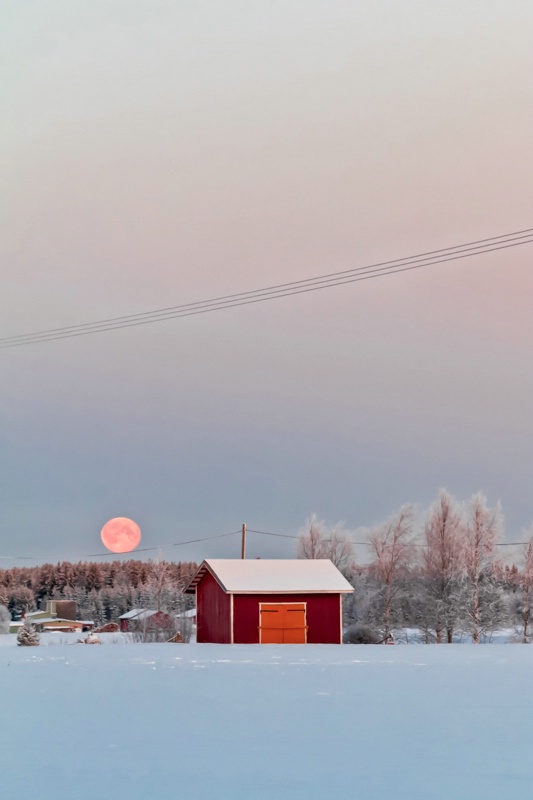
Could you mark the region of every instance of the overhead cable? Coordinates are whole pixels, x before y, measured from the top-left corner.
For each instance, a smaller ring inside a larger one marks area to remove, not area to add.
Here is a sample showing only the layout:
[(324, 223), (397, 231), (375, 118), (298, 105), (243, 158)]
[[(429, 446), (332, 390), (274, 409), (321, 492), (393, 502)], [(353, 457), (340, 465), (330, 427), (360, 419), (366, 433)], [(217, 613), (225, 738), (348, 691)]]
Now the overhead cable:
[[(86, 554), (82, 554), (77, 558), (81, 559), (101, 557), (120, 556), (134, 555), (143, 552), (150, 552), (183, 546), (191, 544), (219, 539), (242, 533), (239, 531), (232, 531), (232, 532), (194, 539), (185, 541), (145, 548), (137, 548), (129, 553), (101, 552)], [(43, 558), (38, 556), (0, 556), (0, 560), (26, 560), (37, 561)], [(45, 557), (51, 561), (64, 560), (64, 556), (52, 556), (48, 555)]]
[[(137, 548), (129, 553), (97, 552), (98, 553), (81, 554), (77, 559), (82, 559), (102, 557), (135, 556), (137, 553), (158, 551), (207, 541), (211, 541), (241, 534), (240, 530), (227, 533), (215, 535), (146, 548)], [(247, 532), (267, 536), (295, 540), (299, 540), (302, 535), (287, 534), (276, 532), (270, 532), (247, 528)], [(38, 561), (43, 559), (39, 556), (0, 556), (0, 560), (9, 561)], [(341, 534), (343, 540), (351, 544), (359, 546), (372, 546), (369, 541), (355, 541)], [(495, 544), (496, 547), (519, 546), (527, 545), (529, 542), (501, 542)], [(65, 561), (65, 556), (54, 556), (48, 555), (44, 557), (50, 561)], [(410, 542), (413, 547), (426, 548), (426, 544)], [(335, 540), (323, 537), (322, 542), (330, 542)]]
[(209, 299), (125, 316), (110, 318), (94, 322), (78, 324), (0, 338), (0, 348), (10, 348), (105, 332), (206, 313), (320, 290), (380, 277), (389, 277), (393, 275), (510, 248), (533, 243), (533, 228), (415, 255), (314, 277)]

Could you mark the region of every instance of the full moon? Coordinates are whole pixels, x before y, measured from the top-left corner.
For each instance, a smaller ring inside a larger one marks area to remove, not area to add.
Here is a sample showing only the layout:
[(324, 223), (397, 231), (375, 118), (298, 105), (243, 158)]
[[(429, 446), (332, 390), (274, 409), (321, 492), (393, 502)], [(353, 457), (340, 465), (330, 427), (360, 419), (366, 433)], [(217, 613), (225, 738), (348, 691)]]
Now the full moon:
[(127, 518), (119, 517), (110, 520), (105, 524), (101, 531), (101, 539), (105, 547), (112, 552), (117, 553), (125, 553), (134, 550), (138, 545), (141, 539), (141, 532), (139, 526), (132, 520)]

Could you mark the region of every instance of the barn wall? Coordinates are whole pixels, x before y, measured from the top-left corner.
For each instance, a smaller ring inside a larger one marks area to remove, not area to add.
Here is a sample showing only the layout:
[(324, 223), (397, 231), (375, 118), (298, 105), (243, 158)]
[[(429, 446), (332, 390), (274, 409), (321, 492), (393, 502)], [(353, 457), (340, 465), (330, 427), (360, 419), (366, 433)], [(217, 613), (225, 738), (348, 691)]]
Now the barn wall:
[(234, 642), (243, 644), (248, 643), (259, 643), (259, 604), (271, 602), (282, 603), (298, 603), (305, 602), (307, 606), (307, 623), (308, 627), (307, 638), (307, 643), (341, 644), (340, 594), (289, 594), (285, 595), (273, 594), (263, 595), (234, 595)]
[(231, 601), (229, 595), (225, 594), (208, 570), (197, 586), (196, 594), (197, 604), (197, 641), (201, 643), (209, 642), (214, 643), (230, 643), (230, 605)]

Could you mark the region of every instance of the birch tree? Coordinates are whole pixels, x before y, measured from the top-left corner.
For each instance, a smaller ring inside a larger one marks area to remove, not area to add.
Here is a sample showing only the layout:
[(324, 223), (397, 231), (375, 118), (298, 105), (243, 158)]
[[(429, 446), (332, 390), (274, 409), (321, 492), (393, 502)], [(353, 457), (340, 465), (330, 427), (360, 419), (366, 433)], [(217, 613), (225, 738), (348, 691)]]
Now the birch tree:
[(425, 606), (425, 619), (429, 622), (432, 618), (436, 643), (441, 643), (444, 630), (448, 644), (452, 642), (453, 631), (459, 614), (460, 580), (463, 553), (461, 543), (463, 531), (463, 520), (457, 501), (442, 489), (437, 500), (430, 510), (424, 528), (425, 547), (423, 553), (423, 579)]
[(533, 537), (532, 535), (523, 552), (522, 565), (523, 569), (518, 572), (518, 582), (522, 595), (522, 599), (520, 612), (522, 627), (521, 636), (523, 644), (529, 642), (529, 628), (531, 613), (531, 606), (533, 598)]
[(355, 553), (353, 545), (343, 527), (342, 522), (330, 528), (324, 521), (318, 519), (317, 515), (313, 514), (306, 522), (304, 532), (300, 535), (297, 545), (297, 558), (304, 559), (330, 559), (341, 572), (348, 574), (352, 573)]
[(369, 538), (370, 547), (374, 558), (368, 569), (381, 584), (383, 592), (382, 616), (383, 639), (388, 639), (390, 635), (392, 614), (400, 600), (400, 590), (409, 570), (413, 557), (412, 535), (413, 531), (413, 510), (411, 506), (404, 506), (389, 520), (371, 531)]
[(499, 596), (493, 577), (493, 561), (496, 542), (500, 534), (502, 526), (502, 516), (499, 504), (494, 508), (488, 507), (486, 498), (481, 492), (472, 497), (469, 510), (469, 516), (463, 531), (464, 568), (467, 584), (466, 611), (466, 622), (475, 644), (479, 643), (480, 633), (494, 626)]

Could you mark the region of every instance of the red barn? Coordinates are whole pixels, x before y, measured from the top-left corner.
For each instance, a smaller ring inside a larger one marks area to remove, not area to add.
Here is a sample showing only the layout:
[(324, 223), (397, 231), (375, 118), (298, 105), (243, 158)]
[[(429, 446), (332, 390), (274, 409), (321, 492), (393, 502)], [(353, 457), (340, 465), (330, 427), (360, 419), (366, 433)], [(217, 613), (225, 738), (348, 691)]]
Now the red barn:
[(262, 560), (210, 559), (203, 562), (185, 591), (196, 596), (197, 620), (197, 641), (203, 643), (309, 643), (340, 644), (342, 640), (342, 595), (354, 590), (330, 560)]
[(131, 611), (124, 614), (119, 617), (120, 629), (123, 632), (134, 632), (150, 630), (171, 629), (173, 624), (171, 617), (165, 612), (155, 610), (139, 609), (132, 609)]

